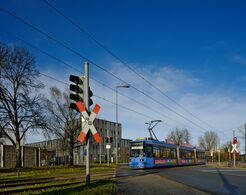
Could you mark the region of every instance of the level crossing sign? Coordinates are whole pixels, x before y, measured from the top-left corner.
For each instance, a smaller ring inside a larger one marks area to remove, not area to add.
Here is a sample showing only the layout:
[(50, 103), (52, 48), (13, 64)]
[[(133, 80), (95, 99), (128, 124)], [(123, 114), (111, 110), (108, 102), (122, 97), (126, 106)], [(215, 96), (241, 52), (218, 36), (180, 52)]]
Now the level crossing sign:
[(235, 152), (239, 152), (240, 151), (236, 148), (238, 144), (232, 144), (232, 148), (233, 147), (231, 152), (232, 154), (235, 150)]
[(92, 133), (97, 143), (101, 142), (101, 138), (94, 125), (93, 122), (98, 114), (100, 109), (100, 105), (96, 104), (91, 113), (90, 116), (88, 114), (85, 107), (81, 101), (78, 101), (76, 104), (78, 108), (85, 120), (85, 125), (80, 133), (80, 134), (77, 139), (79, 142), (83, 142), (89, 130), (91, 130)]

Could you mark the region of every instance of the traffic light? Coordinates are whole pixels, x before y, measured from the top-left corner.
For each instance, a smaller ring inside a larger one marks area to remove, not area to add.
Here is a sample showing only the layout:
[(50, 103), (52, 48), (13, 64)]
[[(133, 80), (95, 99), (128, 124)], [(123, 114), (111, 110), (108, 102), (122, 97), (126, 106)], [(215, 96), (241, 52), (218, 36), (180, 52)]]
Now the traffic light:
[[(72, 93), (70, 95), (70, 99), (76, 102), (81, 101), (84, 103), (84, 78), (85, 77), (81, 76), (70, 75), (69, 80), (74, 84), (70, 84), (70, 90)], [(93, 103), (93, 100), (90, 98), (93, 96), (93, 92), (91, 90), (89, 86), (89, 105), (90, 107)], [(76, 105), (75, 103), (71, 103), (70, 106), (70, 108), (77, 110), (78, 110)]]
[(110, 137), (108, 136), (105, 137), (105, 142), (108, 143), (110, 143)]
[(93, 100), (90, 98), (93, 96), (93, 92), (91, 90), (89, 86), (89, 106), (93, 105)]
[(234, 137), (233, 140), (233, 144), (238, 144), (237, 137)]
[[(84, 96), (83, 98), (84, 93), (83, 95), (84, 88), (83, 84), (84, 78), (85, 77), (81, 76), (70, 75), (69, 80), (74, 84), (70, 84), (70, 88), (69, 86), (71, 92), (73, 92), (70, 95), (70, 99), (76, 102), (80, 101), (84, 102), (83, 101)], [(70, 108), (74, 109), (78, 111), (78, 109), (75, 103), (70, 103)]]
[(113, 137), (107, 136), (105, 138), (105, 142), (108, 143), (112, 143), (113, 141)]

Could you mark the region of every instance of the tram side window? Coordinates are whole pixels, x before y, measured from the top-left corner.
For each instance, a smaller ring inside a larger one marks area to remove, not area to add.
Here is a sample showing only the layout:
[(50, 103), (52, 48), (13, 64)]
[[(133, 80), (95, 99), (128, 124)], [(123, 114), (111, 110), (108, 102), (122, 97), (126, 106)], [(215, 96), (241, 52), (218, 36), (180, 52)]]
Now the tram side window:
[(153, 157), (160, 158), (161, 157), (160, 153), (160, 149), (157, 147), (153, 147)]
[(181, 158), (194, 158), (194, 154), (193, 151), (183, 150), (181, 150), (180, 152), (181, 156), (180, 154)]
[(203, 152), (197, 152), (197, 159), (205, 159), (205, 153)]
[(171, 158), (176, 158), (176, 149), (172, 148), (171, 150), (170, 157)]
[(176, 152), (175, 148), (161, 147), (153, 147), (153, 157), (160, 158), (176, 158)]
[(152, 157), (153, 156), (152, 147), (152, 146), (147, 145), (146, 148), (146, 157)]
[(171, 150), (170, 148), (163, 147), (162, 150), (162, 157), (166, 158), (170, 158)]
[(165, 148), (165, 156), (163, 157), (170, 158), (176, 158), (176, 149), (174, 148)]

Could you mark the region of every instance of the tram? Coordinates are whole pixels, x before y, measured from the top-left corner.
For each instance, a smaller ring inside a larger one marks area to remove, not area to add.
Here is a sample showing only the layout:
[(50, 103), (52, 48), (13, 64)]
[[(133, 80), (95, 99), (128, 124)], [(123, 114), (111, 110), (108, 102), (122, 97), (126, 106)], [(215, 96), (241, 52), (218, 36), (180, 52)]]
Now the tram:
[(131, 154), (130, 159), (129, 166), (133, 168), (138, 168), (142, 169), (147, 168), (162, 167), (175, 166), (192, 165), (205, 164), (205, 152), (203, 149), (194, 147), (190, 145), (184, 144), (186, 145), (177, 145), (174, 143), (155, 140), (152, 138), (145, 138), (139, 139), (131, 142)]

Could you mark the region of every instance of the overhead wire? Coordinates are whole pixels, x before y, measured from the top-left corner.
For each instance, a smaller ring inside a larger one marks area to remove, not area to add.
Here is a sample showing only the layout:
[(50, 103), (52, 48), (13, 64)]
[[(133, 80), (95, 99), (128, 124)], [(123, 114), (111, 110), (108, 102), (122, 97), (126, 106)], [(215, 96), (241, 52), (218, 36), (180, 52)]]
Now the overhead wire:
[[(124, 109), (132, 112), (141, 116), (149, 119), (154, 120), (154, 118), (153, 117), (146, 114), (144, 114), (135, 110), (132, 109), (128, 107), (122, 105), (118, 103), (118, 106)], [(67, 86), (69, 86), (69, 83), (66, 83), (49, 75), (46, 74), (39, 71), (40, 74), (46, 77), (55, 81), (63, 84)], [(116, 103), (106, 98), (99, 96), (95, 94), (93, 96), (97, 98), (107, 102), (116, 106)], [(171, 125), (169, 125), (169, 124), (164, 122), (164, 124), (170, 127), (174, 127)]]
[[(74, 70), (82, 74), (83, 74), (83, 72), (76, 68), (64, 61), (49, 53), (43, 50), (28, 42), (13, 34), (5, 30), (0, 27), (0, 31), (1, 31), (10, 36), (13, 37), (18, 40), (22, 42), (32, 48), (35, 49), (41, 53), (46, 55), (51, 58), (63, 64), (64, 66)], [(140, 102), (133, 98), (122, 93), (118, 92), (120, 95), (142, 106), (147, 109), (152, 111), (152, 112), (156, 113), (165, 118), (169, 118), (168, 119), (180, 124), (182, 123), (168, 116), (163, 114), (149, 106)], [(106, 84), (93, 77), (90, 76), (90, 79), (106, 88), (111, 89), (109, 90), (114, 91), (114, 89)], [(185, 126), (187, 125), (181, 124)], [(43, 76), (43, 73), (39, 73), (42, 74)], [(48, 77), (47, 75), (46, 77)], [(190, 126), (189, 128), (191, 128)]]
[(164, 92), (158, 87), (148, 80), (142, 75), (129, 65), (121, 58), (113, 52), (91, 35), (91, 33), (90, 33), (83, 28), (72, 20), (61, 11), (58, 9), (47, 0), (43, 0), (44, 4), (45, 3), (51, 8), (59, 14), (74, 26), (82, 33), (86, 35), (87, 36), (108, 53), (131, 71), (133, 72), (147, 83), (152, 87), (161, 93), (161, 94), (174, 103), (184, 110), (186, 112), (199, 121), (205, 124), (211, 128), (214, 129), (214, 127), (205, 121), (201, 119), (188, 110), (179, 103), (172, 98)]
[[(45, 36), (51, 40), (65, 48), (76, 55), (89, 62), (94, 65), (101, 70), (105, 72), (125, 84), (130, 85), (129, 83), (122, 79), (106, 69), (100, 66), (91, 60), (86, 57), (82, 55), (78, 52), (74, 50), (70, 47), (61, 42), (44, 32), (39, 29), (33, 25), (23, 20), (17, 16), (6, 10), (0, 7), (0, 10), (7, 14), (8, 15), (15, 18), (17, 20), (33, 29), (38, 32), (44, 36)], [(204, 130), (204, 131), (208, 131), (207, 130), (189, 119), (181, 114), (180, 114), (166, 105), (160, 102), (142, 91), (132, 85), (131, 84), (131, 88), (135, 89), (135, 90), (149, 98), (153, 101), (160, 105), (161, 105), (170, 111), (174, 113), (184, 119), (188, 121), (197, 127)]]

